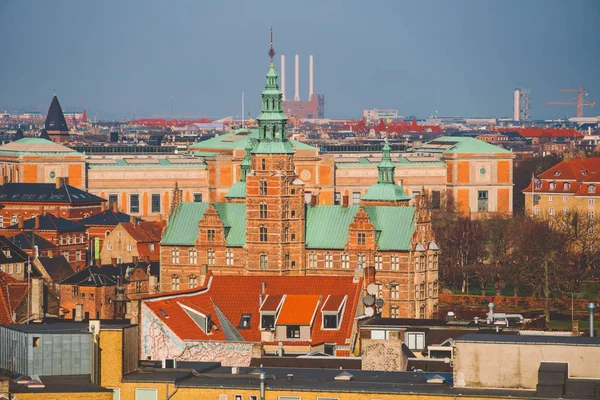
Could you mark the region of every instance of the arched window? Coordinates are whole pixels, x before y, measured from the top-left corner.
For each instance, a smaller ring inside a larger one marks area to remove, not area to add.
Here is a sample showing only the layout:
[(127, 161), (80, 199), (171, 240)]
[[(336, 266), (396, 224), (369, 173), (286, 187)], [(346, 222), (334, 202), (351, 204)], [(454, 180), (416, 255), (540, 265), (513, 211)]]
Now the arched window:
[(331, 252), (326, 252), (325, 255), (325, 268), (333, 268), (333, 256)]
[(260, 226), (259, 229), (259, 238), (260, 242), (267, 242), (268, 240), (268, 234), (267, 227), (263, 226)]
[(392, 282), (390, 285), (390, 298), (394, 300), (396, 300), (400, 298), (400, 293), (399, 289), (400, 287), (398, 283), (396, 282)]
[(207, 252), (207, 264), (210, 265), (215, 265), (215, 250), (211, 249), (208, 249)]
[(284, 268), (286, 269), (290, 269), (290, 255), (289, 253), (285, 253), (284, 258)]
[(287, 224), (284, 228), (284, 242), (289, 242), (290, 236), (290, 226), (288, 225)]
[(67, 244), (71, 244), (71, 237), (67, 235), (66, 238), (66, 242)]
[(262, 219), (267, 219), (268, 213), (268, 208), (267, 203), (263, 202), (262, 201), (259, 205), (259, 218)]
[(79, 238), (80, 236), (80, 243), (84, 243), (84, 235), (82, 234), (80, 234)]
[(105, 237), (108, 237), (110, 233), (110, 231), (108, 230), (106, 231), (105, 232)]
[(308, 263), (308, 267), (311, 268), (317, 268), (317, 254), (313, 251), (309, 253), (308, 258), (309, 256)]
[(262, 195), (267, 195), (267, 181), (264, 179), (263, 179), (259, 181), (259, 194)]
[(426, 308), (425, 304), (423, 304), (420, 306), (420, 310), (419, 317), (421, 319), (425, 319)]
[(260, 268), (263, 269), (267, 269), (268, 267), (268, 255), (263, 253), (259, 255)]
[(189, 288), (196, 288), (197, 286), (197, 277), (195, 275), (191, 275), (189, 278)]
[(350, 257), (348, 253), (345, 252), (341, 254), (341, 265), (342, 269), (349, 269), (350, 267)]
[(174, 274), (174, 275), (171, 276), (171, 290), (175, 291), (178, 290), (179, 290), (180, 284), (180, 280), (179, 276)]
[(59, 238), (59, 244), (62, 245), (64, 244), (64, 239), (62, 235), (60, 235)]

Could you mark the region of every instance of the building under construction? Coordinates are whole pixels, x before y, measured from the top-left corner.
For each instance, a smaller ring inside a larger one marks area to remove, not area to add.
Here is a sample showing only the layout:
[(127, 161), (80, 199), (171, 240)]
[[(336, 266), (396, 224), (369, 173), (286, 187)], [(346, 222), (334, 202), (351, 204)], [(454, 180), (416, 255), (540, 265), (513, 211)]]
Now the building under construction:
[(287, 100), (286, 95), (285, 55), (281, 55), (281, 88), (282, 92), (283, 108), (284, 113), (291, 117), (301, 119), (319, 119), (324, 118), (324, 104), (325, 102), (323, 94), (315, 94), (313, 91), (313, 55), (309, 56), (309, 89), (308, 100), (302, 101), (300, 97), (299, 86), (299, 55), (295, 55), (295, 91), (293, 100)]

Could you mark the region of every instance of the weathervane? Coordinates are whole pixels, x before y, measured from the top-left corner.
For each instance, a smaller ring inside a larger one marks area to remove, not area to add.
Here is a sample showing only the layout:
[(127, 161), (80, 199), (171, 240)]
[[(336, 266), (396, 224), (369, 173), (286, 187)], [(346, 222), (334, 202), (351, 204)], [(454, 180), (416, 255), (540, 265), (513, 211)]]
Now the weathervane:
[(273, 29), (271, 24), (270, 31), (270, 47), (269, 51), (270, 63), (272, 67), (273, 65), (273, 58), (275, 55), (275, 51), (273, 47)]

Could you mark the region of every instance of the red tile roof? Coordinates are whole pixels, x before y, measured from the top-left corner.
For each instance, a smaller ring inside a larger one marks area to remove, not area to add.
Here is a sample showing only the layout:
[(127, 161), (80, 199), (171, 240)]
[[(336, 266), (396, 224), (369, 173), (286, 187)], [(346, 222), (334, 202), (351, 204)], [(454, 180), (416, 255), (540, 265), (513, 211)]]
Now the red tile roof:
[[(538, 177), (541, 181), (535, 188), (535, 192), (546, 193), (557, 193), (574, 194), (578, 196), (585, 195), (595, 195), (587, 192), (588, 185), (584, 182), (598, 182), (600, 178), (600, 158), (595, 158), (573, 158), (567, 161), (563, 161), (549, 169), (541, 173)], [(531, 182), (528, 187), (523, 190), (524, 193), (532, 193), (532, 187)], [(551, 189), (551, 184), (554, 184), (554, 189)], [(564, 187), (567, 183), (567, 188)]]
[(347, 297), (344, 295), (330, 295), (325, 301), (322, 308), (322, 311), (339, 311), (341, 306), (343, 305), (344, 299)]
[(12, 315), (26, 297), (28, 290), (28, 284), (25, 282), (21, 282), (17, 281), (9, 275), (0, 271), (0, 324), (11, 324), (19, 321), (14, 321)]
[(144, 221), (137, 223), (126, 222), (121, 224), (125, 230), (129, 233), (136, 242), (141, 243), (156, 243), (160, 242), (162, 231), (165, 225), (165, 221), (161, 222)]
[(321, 299), (321, 295), (287, 295), (285, 299), (276, 321), (276, 325), (312, 325), (314, 317)]
[(260, 308), (260, 311), (270, 311), (274, 312), (278, 310), (280, 306), (283, 295), (267, 295), (267, 296), (262, 305)]
[[(263, 295), (263, 306), (267, 306), (271, 310), (276, 308), (277, 299), (285, 295), (290, 299), (288, 318), (286, 308), (284, 316), (286, 321), (306, 321), (304, 308), (315, 314), (311, 334), (311, 344), (328, 343), (345, 344), (349, 341), (362, 287), (362, 281), (354, 282), (352, 277), (310, 277), (262, 276), (258, 277), (248, 276), (210, 276), (207, 285), (197, 289), (144, 297), (144, 304), (169, 328), (182, 340), (225, 340), (222, 323), (216, 314), (215, 305), (233, 326), (238, 327), (243, 314), (251, 314), (250, 329), (238, 329), (239, 334), (248, 342), (261, 342), (259, 299)], [(321, 310), (317, 308), (318, 299), (326, 299), (331, 295), (337, 297), (348, 296), (338, 330), (325, 330), (321, 328)], [(204, 314), (209, 313), (218, 330), (209, 335), (203, 332), (184, 310), (182, 304)], [(286, 299), (278, 317), (280, 319), (284, 311)], [(308, 307), (301, 307), (302, 301), (310, 303)], [(265, 292), (261, 291), (265, 282)], [(292, 311), (300, 314), (292, 316)], [(160, 310), (168, 315), (163, 315)]]

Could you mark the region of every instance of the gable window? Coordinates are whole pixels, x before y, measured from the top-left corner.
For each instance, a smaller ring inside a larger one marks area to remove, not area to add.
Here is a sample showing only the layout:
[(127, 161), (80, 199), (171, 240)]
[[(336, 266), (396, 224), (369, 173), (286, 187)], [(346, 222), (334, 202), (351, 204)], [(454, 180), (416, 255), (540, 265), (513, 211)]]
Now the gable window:
[(549, 186), (549, 190), (555, 190), (556, 188), (556, 183), (554, 182), (550, 182)]
[(266, 160), (265, 158), (261, 158), (261, 170), (264, 170), (262, 171), (266, 170)]
[(358, 233), (357, 236), (357, 244), (358, 246), (362, 246), (366, 245), (366, 233)]
[(197, 259), (197, 250), (194, 248), (190, 248), (189, 251), (189, 264), (193, 264), (193, 265), (197, 264), (198, 260)]
[(268, 255), (263, 253), (264, 254), (260, 254), (259, 258), (260, 268), (263, 269), (267, 269), (268, 267)]
[(595, 193), (596, 189), (595, 190), (595, 186), (594, 184), (590, 184), (588, 187), (588, 193)]
[(161, 206), (160, 208), (161, 203), (160, 194), (152, 194), (151, 197), (151, 212), (156, 213), (160, 213), (161, 209)]
[(245, 329), (249, 329), (250, 328), (251, 314), (243, 314), (240, 321), (239, 328)]
[(381, 270), (383, 269), (382, 256), (381, 254), (377, 253), (374, 257), (374, 265), (376, 270)]
[(549, 197), (548, 195), (548, 200), (549, 202), (553, 202), (554, 200), (554, 196), (550, 195)]
[(289, 339), (299, 339), (300, 337), (300, 326), (296, 325), (288, 325), (286, 328), (286, 337)]
[(317, 268), (317, 254), (314, 252), (310, 252), (308, 256), (309, 257), (308, 262), (308, 267), (311, 268)]
[(79, 287), (74, 285), (72, 288), (72, 297), (77, 298), (79, 297)]
[(133, 213), (139, 213), (139, 194), (131, 194), (130, 197), (130, 212)]
[(286, 269), (290, 269), (290, 255), (289, 253), (285, 253), (284, 258), (284, 268)]
[(267, 195), (267, 181), (264, 179), (263, 179), (259, 181), (259, 195)]
[(262, 219), (266, 219), (268, 214), (267, 213), (267, 205), (265, 202), (261, 202), (259, 205), (259, 218)]
[(393, 254), (392, 254), (390, 258), (391, 266), (391, 270), (399, 270), (399, 258), (397, 255)]
[(191, 275), (189, 278), (189, 288), (196, 288), (197, 286), (197, 277), (195, 275)]
[(352, 195), (352, 205), (358, 205), (360, 204), (361, 194), (360, 192), (353, 192)]
[(178, 264), (179, 262), (179, 249), (175, 248), (172, 248), (171, 253), (171, 263), (174, 264)]
[(275, 315), (273, 314), (262, 314), (261, 312), (261, 329), (264, 330), (271, 330), (274, 328), (275, 324)]
[(18, 220), (17, 215), (12, 215), (11, 218), (11, 225), (13, 225), (17, 224)]
[(344, 253), (341, 254), (341, 265), (342, 269), (349, 269), (350, 267), (350, 258), (349, 254), (344, 252)]
[(226, 252), (226, 265), (230, 266), (234, 265), (234, 251), (230, 249), (227, 249)]
[(399, 299), (399, 285), (396, 283), (392, 283), (390, 287), (390, 295), (391, 299)]
[(179, 290), (180, 284), (180, 280), (179, 276), (175, 275), (172, 275), (171, 278), (171, 289), (174, 290)]
[(215, 250), (211, 249), (210, 249), (208, 250), (207, 251), (207, 264), (210, 265), (215, 265)]
[(259, 238), (260, 242), (267, 242), (268, 240), (268, 234), (267, 227), (263, 226), (260, 226), (259, 229)]
[(216, 231), (213, 229), (208, 229), (207, 232), (207, 241), (212, 242), (216, 241), (215, 240), (216, 235)]
[(570, 190), (570, 184), (569, 182), (565, 182), (564, 185), (564, 190)]
[(413, 350), (423, 350), (425, 347), (425, 334), (422, 332), (406, 332), (405, 335), (405, 341), (410, 349)]
[(333, 255), (330, 253), (332, 252), (326, 252), (325, 255), (325, 268), (333, 268)]

